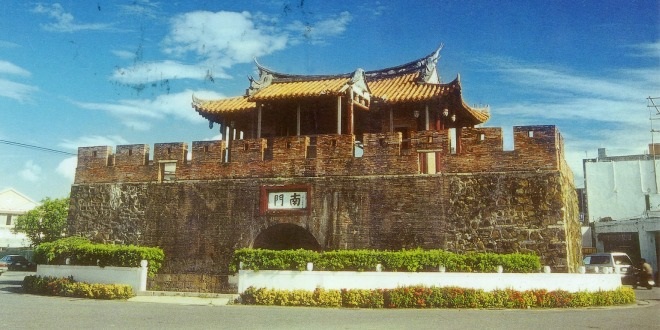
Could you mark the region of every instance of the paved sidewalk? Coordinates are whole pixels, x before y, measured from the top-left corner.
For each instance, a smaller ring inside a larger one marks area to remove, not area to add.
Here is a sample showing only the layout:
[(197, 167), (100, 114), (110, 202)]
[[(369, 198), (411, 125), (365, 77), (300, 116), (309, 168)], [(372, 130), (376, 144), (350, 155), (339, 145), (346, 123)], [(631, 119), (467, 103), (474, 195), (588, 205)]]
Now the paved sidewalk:
[(131, 302), (168, 303), (170, 304), (189, 305), (201, 305), (222, 306), (230, 304), (240, 295), (236, 294), (228, 294), (206, 293), (184, 292), (151, 291), (150, 291), (137, 292), (137, 296), (127, 300)]

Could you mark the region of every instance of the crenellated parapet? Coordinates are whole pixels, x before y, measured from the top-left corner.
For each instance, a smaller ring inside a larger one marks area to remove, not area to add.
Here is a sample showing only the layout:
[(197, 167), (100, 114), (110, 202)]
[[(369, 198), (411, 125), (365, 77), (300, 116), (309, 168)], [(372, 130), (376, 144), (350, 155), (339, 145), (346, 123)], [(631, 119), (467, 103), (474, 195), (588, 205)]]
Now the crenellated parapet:
[(109, 146), (83, 147), (79, 148), (75, 183), (134, 182), (160, 182), (190, 180), (215, 180), (232, 178), (350, 176), (373, 175), (410, 175), (421, 174), (559, 170), (562, 163), (562, 139), (555, 126), (517, 126), (513, 128), (514, 150), (504, 150), (502, 128), (464, 128), (454, 133), (447, 130), (432, 130), (412, 132), (409, 139), (403, 139), (402, 133), (364, 133), (358, 143), (355, 135), (339, 135), (335, 134), (235, 140), (228, 149), (225, 141), (194, 141), (189, 151), (187, 143), (156, 143), (150, 160), (150, 146), (142, 144), (117, 146), (115, 153)]
[(559, 150), (563, 147), (563, 143), (556, 127), (551, 125), (535, 126), (513, 126), (514, 150), (504, 150), (502, 132), (501, 128), (465, 128), (461, 129), (460, 143), (457, 143), (457, 151), (451, 154), (443, 164), (442, 170), (446, 172), (495, 172), (504, 171), (555, 170), (559, 169)]

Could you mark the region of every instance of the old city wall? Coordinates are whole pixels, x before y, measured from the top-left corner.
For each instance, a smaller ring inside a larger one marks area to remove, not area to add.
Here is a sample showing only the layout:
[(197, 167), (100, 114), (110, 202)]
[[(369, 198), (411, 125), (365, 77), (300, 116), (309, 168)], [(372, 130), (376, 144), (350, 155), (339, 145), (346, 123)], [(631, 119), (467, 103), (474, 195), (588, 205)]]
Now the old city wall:
[[(258, 234), (268, 227), (282, 223), (295, 224), (309, 231), (324, 249), (356, 249), (442, 248), (452, 251), (484, 251), (501, 252), (528, 251), (538, 253), (545, 264), (560, 270), (572, 269), (574, 257), (565, 245), (575, 230), (579, 231), (578, 219), (570, 219), (566, 204), (571, 198), (564, 195), (564, 178), (557, 172), (520, 172), (483, 174), (439, 174), (427, 176), (302, 178), (286, 179), (236, 179), (196, 182), (86, 184), (72, 186), (69, 229), (72, 234), (81, 234), (99, 241), (164, 247), (167, 257), (164, 273), (226, 274), (229, 259), (235, 249), (251, 246)], [(310, 187), (310, 212), (301, 214), (270, 214), (261, 212), (260, 186), (279, 186), (284, 185), (305, 185)]]
[[(81, 148), (76, 181), (72, 187), (69, 220), (69, 233), (83, 235), (99, 241), (164, 247), (167, 257), (163, 271), (177, 278), (187, 274), (211, 278), (225, 273), (234, 249), (252, 246), (256, 237), (266, 229), (281, 223), (295, 224), (311, 233), (323, 249), (355, 249), (443, 248), (451, 251), (534, 252), (556, 271), (574, 271), (580, 260), (580, 228), (572, 174), (562, 157), (561, 140), (553, 126), (534, 126), (532, 135), (528, 127), (515, 128), (517, 150), (501, 151), (501, 131), (494, 129), (464, 129), (461, 154), (446, 153), (449, 141), (442, 132), (428, 131), (417, 133), (411, 142), (415, 152), (437, 152), (442, 155), (440, 173), (419, 175), (419, 157), (402, 153), (400, 134), (374, 134), (364, 137), (364, 156), (353, 157), (353, 137), (344, 135), (308, 137), (290, 137), (273, 140), (272, 160), (263, 160), (261, 155), (266, 147), (264, 140), (240, 140), (233, 143), (231, 161), (224, 160), (221, 141), (193, 142), (192, 159), (186, 159), (185, 144), (156, 144), (152, 162), (145, 145), (119, 146), (113, 155), (109, 147)], [(309, 191), (307, 212), (263, 212), (263, 187), (288, 187), (304, 187)], [(155, 163), (176, 160), (176, 181), (161, 182)], [(186, 289), (200, 289), (196, 282)], [(313, 151), (315, 158), (302, 157)]]
[(399, 133), (364, 134), (362, 143), (363, 155), (358, 158), (355, 153), (355, 137), (351, 135), (333, 135), (301, 136), (273, 138), (271, 150), (267, 150), (267, 139), (249, 139), (233, 141), (228, 152), (225, 141), (193, 141), (190, 157), (187, 143), (157, 143), (150, 161), (149, 146), (142, 144), (117, 146), (115, 154), (109, 146), (79, 148), (75, 183), (145, 182), (162, 181), (163, 163), (174, 163), (176, 167), (175, 180), (211, 180), (223, 178), (336, 176), (418, 174), (420, 169), (418, 153), (432, 152), (436, 154), (439, 171), (446, 173), (460, 173), (539, 170), (559, 170), (559, 134), (554, 126), (514, 126), (514, 150), (503, 151), (502, 133), (500, 128), (467, 128), (462, 130), (459, 152), (451, 152), (451, 143), (448, 131), (423, 131), (414, 133), (407, 148)]

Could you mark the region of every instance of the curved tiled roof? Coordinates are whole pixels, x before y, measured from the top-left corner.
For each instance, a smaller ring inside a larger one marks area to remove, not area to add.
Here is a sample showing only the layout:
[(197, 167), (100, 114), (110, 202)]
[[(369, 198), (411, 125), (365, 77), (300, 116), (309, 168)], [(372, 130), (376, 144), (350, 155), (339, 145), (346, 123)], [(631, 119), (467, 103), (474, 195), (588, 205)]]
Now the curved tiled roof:
[(258, 91), (249, 98), (252, 101), (269, 101), (293, 98), (315, 97), (325, 95), (340, 95), (343, 89), (351, 79), (343, 76), (337, 78), (301, 81), (293, 81), (275, 82), (268, 86)]
[[(477, 109), (469, 106), (462, 100), (460, 80), (458, 77), (450, 83), (440, 83), (436, 69), (440, 49), (420, 59), (401, 65), (378, 70), (366, 71), (363, 77), (372, 98), (381, 100), (386, 103), (420, 102), (437, 99), (446, 95), (454, 98), (453, 104), (458, 103), (466, 115), (475, 122), (482, 123), (488, 120), (491, 114), (485, 109)], [(209, 101), (204, 101), (193, 98), (193, 105), (200, 114), (209, 120), (214, 115), (246, 111), (256, 108), (256, 102), (264, 102), (300, 98), (341, 95), (355, 73), (349, 73), (330, 75), (301, 75), (280, 73), (264, 67), (254, 60), (260, 74), (258, 81), (250, 77), (251, 84), (245, 96)]]
[(243, 96), (214, 100), (206, 100), (198, 99), (193, 94), (193, 104), (192, 104), (196, 111), (206, 118), (205, 114), (219, 114), (240, 111), (253, 110), (256, 106), (255, 102), (248, 101), (247, 97)]
[(444, 84), (422, 83), (418, 82), (419, 73), (409, 73), (401, 76), (395, 76), (368, 82), (373, 97), (378, 98), (390, 103), (411, 102), (428, 100), (442, 95), (455, 90), (456, 84)]

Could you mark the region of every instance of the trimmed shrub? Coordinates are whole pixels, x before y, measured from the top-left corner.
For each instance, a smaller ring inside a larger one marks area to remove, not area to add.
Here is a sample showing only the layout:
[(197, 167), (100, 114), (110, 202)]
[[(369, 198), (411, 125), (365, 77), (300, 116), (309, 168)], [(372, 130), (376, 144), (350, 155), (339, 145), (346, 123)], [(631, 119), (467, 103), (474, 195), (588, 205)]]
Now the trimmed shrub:
[(414, 286), (391, 289), (384, 289), (374, 290), (358, 289), (326, 290), (318, 288), (312, 292), (299, 290), (281, 290), (248, 288), (241, 296), (242, 303), (249, 305), (312, 306), (358, 308), (504, 308), (515, 309), (538, 308), (554, 308), (608, 306), (631, 304), (635, 302), (635, 295), (632, 289), (622, 287), (613, 291), (585, 292), (577, 292), (536, 290), (518, 291), (512, 289), (487, 291), (476, 289), (453, 287), (430, 287)]
[(76, 297), (98, 299), (127, 299), (134, 296), (132, 287), (128, 285), (106, 284), (91, 284), (83, 282), (75, 282), (72, 277), (65, 278), (45, 277), (31, 275), (25, 277), (22, 286), (26, 293), (55, 296)]
[(342, 306), (352, 308), (380, 308), (384, 307), (384, 290), (351, 289), (342, 289), (341, 292)]
[(69, 259), (71, 265), (94, 266), (140, 267), (141, 260), (147, 260), (149, 264), (148, 270), (150, 277), (153, 277), (161, 267), (164, 259), (164, 253), (162, 249), (151, 247), (142, 247), (131, 245), (98, 244), (92, 243), (87, 239), (80, 237), (68, 237), (57, 241), (41, 244), (35, 248), (34, 255), (35, 262), (39, 264), (62, 265), (66, 264), (66, 259)]
[(241, 296), (241, 303), (248, 305), (267, 305), (290, 306), (308, 306), (331, 307), (340, 307), (342, 304), (342, 296), (339, 290), (325, 290), (319, 288), (313, 291), (301, 290), (277, 290), (262, 288), (256, 289), (250, 286)]
[(307, 262), (313, 262), (315, 270), (338, 271), (373, 271), (380, 262), (384, 271), (418, 272), (423, 271), (437, 271), (440, 265), (444, 266), (447, 272), (495, 272), (500, 264), (505, 272), (529, 273), (539, 271), (541, 267), (539, 256), (518, 253), (510, 254), (480, 253), (457, 254), (441, 250), (410, 250), (394, 251), (350, 250), (319, 252), (304, 250), (286, 250), (280, 251), (256, 249), (239, 249), (234, 252), (233, 259), (229, 267), (231, 272), (237, 272), (242, 262), (243, 269), (258, 270), (305, 270)]
[(316, 302), (316, 306), (323, 307), (342, 307), (342, 296), (340, 290), (327, 290), (320, 288), (318, 288), (314, 291), (312, 299)]

